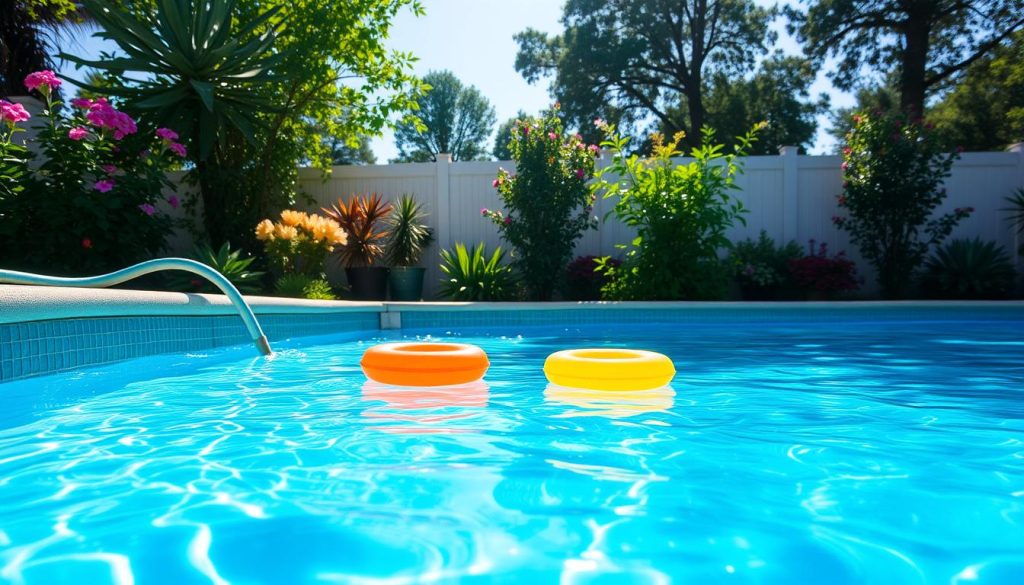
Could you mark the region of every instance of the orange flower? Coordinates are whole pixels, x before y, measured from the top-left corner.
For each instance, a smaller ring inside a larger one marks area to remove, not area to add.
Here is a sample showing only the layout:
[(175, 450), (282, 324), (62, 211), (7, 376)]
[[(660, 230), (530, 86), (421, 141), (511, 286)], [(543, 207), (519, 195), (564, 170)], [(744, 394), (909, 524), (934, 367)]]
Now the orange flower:
[(263, 241), (274, 240), (274, 224), (269, 219), (265, 219), (256, 226), (256, 236), (258, 240)]
[(286, 226), (290, 226), (294, 227), (304, 223), (308, 217), (306, 213), (293, 210), (283, 210), (281, 213), (281, 217), (282, 223)]

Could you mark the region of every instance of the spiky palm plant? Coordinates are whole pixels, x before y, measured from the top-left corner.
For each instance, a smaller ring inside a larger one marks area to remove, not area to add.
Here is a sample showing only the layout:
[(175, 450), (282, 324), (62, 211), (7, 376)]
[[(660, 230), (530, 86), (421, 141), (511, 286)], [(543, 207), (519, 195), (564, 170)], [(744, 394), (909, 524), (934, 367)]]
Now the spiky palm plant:
[(922, 278), (922, 288), (929, 294), (940, 298), (977, 299), (1003, 298), (1009, 294), (1013, 289), (1016, 276), (1014, 268), (1004, 248), (991, 241), (983, 241), (977, 238), (971, 240), (956, 239), (937, 249), (934, 255), (926, 261), (924, 274)]
[(392, 211), (392, 206), (384, 202), (379, 194), (373, 193), (368, 196), (353, 195), (346, 201), (340, 198), (329, 208), (321, 208), (325, 215), (339, 223), (348, 236), (347, 243), (338, 249), (338, 260), (341, 265), (347, 268), (371, 266), (384, 257), (384, 245), (389, 235), (389, 231), (381, 227), (384, 220)]
[(508, 300), (512, 297), (516, 283), (512, 268), (502, 263), (505, 252), (498, 246), (488, 258), (483, 242), (468, 250), (463, 243), (456, 243), (454, 251), (446, 250), (441, 251), (442, 269), (446, 276), (441, 282), (441, 295), (449, 299), (460, 301), (495, 301)]

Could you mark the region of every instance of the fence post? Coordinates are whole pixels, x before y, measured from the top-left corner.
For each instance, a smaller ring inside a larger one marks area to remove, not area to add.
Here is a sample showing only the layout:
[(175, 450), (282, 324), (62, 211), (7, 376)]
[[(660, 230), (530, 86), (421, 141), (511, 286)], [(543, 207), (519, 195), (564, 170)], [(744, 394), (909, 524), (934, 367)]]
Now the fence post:
[[(1019, 273), (1024, 270), (1024, 262), (1022, 262), (1022, 256), (1019, 252), (1024, 244), (1024, 239), (1021, 232), (1022, 226), (1013, 226), (1013, 250), (1012, 254), (1015, 259), (1015, 265)], [(1019, 188), (1024, 189), (1024, 142), (1019, 142), (1010, 145), (1007, 149), (1008, 152), (1012, 152), (1017, 154), (1018, 179), (1017, 180)]]
[(799, 148), (795, 146), (781, 146), (779, 151), (783, 177), (782, 183), (783, 187), (782, 232), (782, 242), (798, 239), (799, 210), (798, 187), (798, 162)]
[(451, 153), (438, 153), (436, 157), (436, 184), (437, 206), (437, 228), (436, 241), (441, 249), (450, 249), (452, 244), (450, 205), (451, 200), (449, 174), (452, 161)]

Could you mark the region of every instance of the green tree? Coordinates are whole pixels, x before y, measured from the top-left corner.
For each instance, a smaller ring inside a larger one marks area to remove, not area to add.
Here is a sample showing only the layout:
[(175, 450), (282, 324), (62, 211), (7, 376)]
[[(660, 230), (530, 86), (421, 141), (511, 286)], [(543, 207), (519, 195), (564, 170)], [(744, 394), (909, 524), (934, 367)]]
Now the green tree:
[(1024, 26), (1024, 0), (802, 0), (808, 7), (805, 13), (791, 7), (787, 9), (791, 31), (804, 43), (807, 54), (819, 60), (832, 56), (840, 60), (830, 75), (839, 89), (852, 89), (862, 84), (865, 66), (882, 74), (896, 74), (901, 109), (912, 116), (923, 115), (927, 97), (949, 84), (968, 66), (1002, 43), (1015, 31)]
[[(412, 55), (387, 49), (386, 43), (394, 17), (405, 8), (422, 15), (419, 0), (354, 0), (342, 3), (325, 3), (319, 0), (295, 0), (277, 5), (269, 19), (261, 19), (268, 6), (256, 0), (230, 2), (232, 27), (219, 26), (216, 31), (194, 37), (195, 45), (210, 48), (206, 39), (232, 43), (235, 49), (253, 42), (263, 42), (277, 34), (268, 52), (277, 74), (254, 84), (251, 78), (231, 79), (228, 87), (239, 91), (231, 96), (236, 105), (243, 99), (263, 104), (250, 116), (230, 116), (227, 124), (219, 125), (207, 151), (202, 141), (189, 144), (195, 170), (192, 176), (201, 184), (204, 200), (204, 226), (213, 245), (228, 240), (258, 251), (252, 229), (259, 220), (295, 203), (297, 167), (304, 160), (326, 171), (333, 161), (328, 136), (373, 136), (414, 107), (423, 87), (411, 73)], [(149, 0), (137, 0), (119, 18), (131, 14), (142, 23), (159, 22)], [(167, 76), (190, 77), (189, 71), (175, 51), (164, 52), (171, 55)], [(173, 33), (162, 34), (159, 25), (143, 25), (161, 34), (154, 41), (167, 47), (177, 42)], [(183, 20), (183, 25), (207, 27), (211, 21), (189, 17)], [(107, 59), (92, 65), (124, 68), (125, 61)], [(141, 99), (129, 100), (128, 106), (139, 110), (155, 104)], [(204, 13), (189, 8), (187, 14), (211, 17), (214, 0)], [(160, 7), (183, 3), (192, 6), (193, 0), (165, 0)], [(170, 109), (180, 106), (176, 101), (165, 106)], [(233, 28), (236, 38), (225, 38)], [(139, 85), (128, 82), (125, 91)]]
[(332, 164), (336, 166), (357, 165), (370, 165), (378, 163), (376, 157), (370, 146), (369, 138), (365, 136), (360, 136), (356, 145), (351, 144), (350, 142), (339, 137), (332, 137), (329, 139)]
[(495, 134), (494, 147), (492, 153), (494, 158), (500, 161), (511, 160), (512, 156), (511, 145), (514, 139), (513, 132), (518, 122), (527, 118), (527, 114), (523, 110), (519, 110), (515, 117), (510, 118), (499, 125)]
[(882, 84), (862, 87), (856, 91), (855, 96), (856, 102), (854, 106), (843, 108), (838, 108), (832, 112), (831, 119), (832, 124), (829, 133), (837, 139), (836, 153), (840, 152), (847, 137), (854, 127), (854, 121), (853, 116), (860, 112), (870, 112), (874, 114), (893, 115), (899, 112), (899, 95), (894, 83), (884, 83)]
[(1024, 33), (1018, 31), (1011, 46), (997, 48), (989, 55), (977, 61), (966, 70), (963, 80), (933, 108), (928, 117), (946, 136), (949, 141), (968, 150), (982, 151), (989, 150), (1001, 150), (1011, 143), (1024, 141)]
[(417, 115), (425, 130), (410, 121), (399, 124), (395, 130), (395, 140), (399, 153), (398, 162), (416, 162), (435, 161), (438, 153), (450, 153), (454, 161), (478, 160), (487, 157), (486, 143), (496, 119), (494, 109), (476, 87), (463, 85), (451, 71), (436, 71), (424, 75), (423, 82), (431, 88), (427, 94), (419, 100), (419, 110)]
[[(559, 100), (570, 124), (576, 126), (588, 138), (599, 136), (592, 123), (597, 116), (614, 123), (632, 123), (652, 118), (670, 134), (685, 130), (688, 145), (699, 146), (702, 127), (706, 125), (705, 77), (719, 73), (737, 76), (754, 68), (758, 56), (767, 53), (777, 35), (768, 27), (777, 10), (758, 6), (749, 0), (567, 0), (563, 12), (564, 33), (552, 37), (531, 28), (516, 35), (520, 49), (514, 66), (531, 83), (548, 76), (552, 77), (551, 94)], [(678, 116), (680, 99), (686, 102), (685, 116)]]
[(0, 96), (25, 95), (24, 79), (30, 72), (53, 68), (50, 54), (54, 51), (54, 41), (63, 28), (82, 21), (82, 15), (74, 0), (6, 0), (0, 4)]
[[(807, 60), (776, 54), (762, 63), (757, 72), (749, 78), (736, 81), (724, 73), (718, 72), (712, 76), (705, 94), (706, 125), (714, 130), (727, 148), (731, 149), (750, 128), (763, 121), (768, 123), (759, 133), (758, 140), (751, 145), (748, 151), (750, 155), (778, 154), (780, 147), (790, 145), (799, 146), (804, 151), (812, 144), (817, 128), (817, 116), (827, 111), (829, 100), (824, 93), (810, 100), (810, 88), (816, 72)], [(685, 101), (679, 105), (685, 108)], [(663, 134), (669, 130), (663, 127)]]

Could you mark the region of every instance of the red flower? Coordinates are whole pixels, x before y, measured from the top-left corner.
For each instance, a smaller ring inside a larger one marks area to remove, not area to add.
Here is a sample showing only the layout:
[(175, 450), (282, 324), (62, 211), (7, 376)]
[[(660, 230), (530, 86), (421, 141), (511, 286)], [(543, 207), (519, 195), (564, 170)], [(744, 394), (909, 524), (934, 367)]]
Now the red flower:
[(91, 239), (87, 237), (86, 237), (81, 240), (81, 244), (82, 248), (87, 249), (91, 249), (93, 245)]

